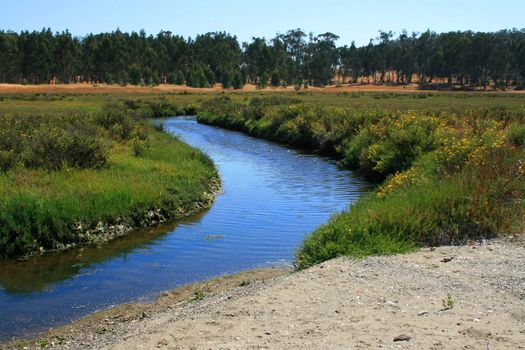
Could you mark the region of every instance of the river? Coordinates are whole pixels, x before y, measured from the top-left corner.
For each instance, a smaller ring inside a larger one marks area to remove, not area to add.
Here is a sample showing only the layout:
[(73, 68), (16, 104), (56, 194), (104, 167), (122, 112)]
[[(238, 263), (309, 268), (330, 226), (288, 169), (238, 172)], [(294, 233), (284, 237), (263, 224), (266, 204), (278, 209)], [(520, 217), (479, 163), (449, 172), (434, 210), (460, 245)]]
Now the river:
[(292, 263), (294, 252), (308, 233), (327, 221), (331, 214), (344, 209), (370, 188), (367, 183), (349, 171), (338, 168), (334, 160), (287, 148), (277, 144), (239, 133), (197, 123), (193, 117), (178, 117), (164, 120), (166, 130), (208, 154), (218, 167), (224, 189), (209, 211), (170, 225), (135, 233), (113, 241), (99, 248), (87, 248), (36, 257), (25, 262), (0, 262), (0, 341), (30, 335), (79, 318), (95, 311), (126, 302), (151, 300), (162, 292), (186, 284), (247, 269)]

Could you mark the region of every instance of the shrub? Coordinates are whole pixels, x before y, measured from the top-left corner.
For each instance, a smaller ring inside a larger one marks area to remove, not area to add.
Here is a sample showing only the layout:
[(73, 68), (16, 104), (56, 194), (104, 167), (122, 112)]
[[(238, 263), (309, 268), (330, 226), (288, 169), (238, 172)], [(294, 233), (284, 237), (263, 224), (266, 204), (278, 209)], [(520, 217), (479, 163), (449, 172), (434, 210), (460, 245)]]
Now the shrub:
[(149, 111), (148, 116), (152, 118), (159, 118), (171, 116), (180, 115), (181, 114), (177, 106), (167, 101), (161, 100), (159, 101), (152, 101), (148, 103), (149, 107)]
[(418, 115), (412, 113), (395, 114), (381, 118), (379, 122), (363, 127), (355, 137), (347, 141), (344, 151), (344, 162), (350, 167), (358, 170), (369, 178), (383, 180), (388, 176), (397, 172), (407, 170), (419, 156), (432, 151), (438, 147), (439, 141), (437, 130), (440, 125), (439, 119), (435, 116)]
[(44, 168), (48, 170), (58, 170), (64, 166), (68, 167), (83, 168), (95, 168), (104, 166), (107, 161), (107, 149), (96, 135), (96, 131), (85, 124), (71, 124), (68, 129), (61, 128), (57, 125), (51, 125), (47, 123), (40, 126), (34, 130), (30, 141), (27, 148), (23, 154), (22, 160), (27, 167)]
[(525, 144), (525, 124), (522, 124), (514, 123), (512, 124), (511, 124), (508, 130), (508, 138), (510, 142), (511, 143), (516, 146), (524, 146)]
[(373, 193), (362, 198), (347, 211), (336, 215), (327, 223), (309, 235), (296, 253), (296, 264), (298, 268), (304, 268), (331, 258), (346, 255), (361, 257), (369, 255), (402, 253), (409, 251), (420, 245), (428, 245), (455, 244), (481, 237), (489, 238), (505, 232), (512, 232), (513, 225), (520, 220), (523, 210), (518, 200), (523, 197), (523, 174), (516, 178), (516, 171), (512, 171), (508, 177), (501, 176), (501, 171), (511, 171), (512, 162), (500, 166), (494, 154), (494, 162), (481, 166), (470, 167), (450, 178), (440, 178), (436, 176), (425, 182), (421, 182), (395, 190), (383, 197)]
[(114, 137), (121, 140), (126, 140), (130, 138), (133, 127), (133, 121), (130, 115), (130, 110), (121, 104), (106, 104), (99, 113), (96, 114), (95, 119), (96, 123), (105, 129)]
[(17, 154), (12, 150), (0, 150), (0, 171), (6, 172), (7, 171), (13, 167), (14, 167), (17, 161)]
[(52, 118), (48, 116), (6, 116), (0, 117), (1, 134), (0, 149), (0, 166), (5, 172), (18, 163), (33, 168), (43, 168), (49, 170), (56, 170), (63, 167), (88, 168), (94, 168), (104, 166), (107, 161), (107, 148), (97, 134), (97, 127), (91, 123), (91, 115), (61, 115)]
[(142, 140), (138, 138), (135, 138), (131, 140), (131, 146), (132, 152), (135, 157), (140, 157), (144, 156), (147, 151), (149, 147), (149, 146), (145, 140)]

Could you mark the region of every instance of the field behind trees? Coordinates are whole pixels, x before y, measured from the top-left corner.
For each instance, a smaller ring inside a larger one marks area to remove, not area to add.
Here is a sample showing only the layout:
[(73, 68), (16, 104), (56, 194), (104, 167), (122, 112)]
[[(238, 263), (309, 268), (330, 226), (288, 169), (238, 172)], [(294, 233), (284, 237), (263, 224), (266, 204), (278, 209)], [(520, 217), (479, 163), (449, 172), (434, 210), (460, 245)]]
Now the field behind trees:
[(300, 29), (293, 29), (272, 38), (257, 37), (248, 42), (240, 43), (236, 36), (225, 32), (211, 32), (187, 39), (168, 31), (162, 31), (156, 35), (148, 35), (144, 31), (127, 33), (118, 30), (108, 33), (90, 34), (76, 38), (67, 31), (54, 33), (47, 27), (39, 31), (24, 31), (20, 32), (0, 31), (0, 83), (37, 84), (77, 82), (143, 85), (174, 84), (203, 88), (220, 84), (225, 88), (241, 89), (247, 82), (261, 88), (268, 86), (293, 86), (298, 89), (310, 86), (324, 86), (343, 83), (409, 84), (415, 81), (424, 89), (445, 88), (450, 89), (523, 88), (525, 81), (525, 29), (502, 30), (495, 32), (478, 32), (466, 31), (436, 33), (429, 30), (422, 33), (410, 33), (406, 31), (396, 34), (390, 31), (381, 32), (366, 45), (357, 47), (354, 42), (338, 46), (338, 37), (335, 33), (308, 34)]

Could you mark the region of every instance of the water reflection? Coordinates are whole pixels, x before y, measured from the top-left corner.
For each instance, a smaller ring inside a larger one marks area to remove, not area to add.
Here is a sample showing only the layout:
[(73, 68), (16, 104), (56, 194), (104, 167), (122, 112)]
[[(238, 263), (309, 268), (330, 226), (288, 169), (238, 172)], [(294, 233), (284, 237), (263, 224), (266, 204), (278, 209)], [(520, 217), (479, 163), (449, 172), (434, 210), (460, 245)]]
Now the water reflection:
[(97, 264), (112, 259), (126, 259), (129, 254), (149, 254), (152, 248), (147, 245), (153, 241), (167, 234), (183, 222), (198, 220), (205, 213), (200, 213), (199, 215), (174, 223), (136, 232), (126, 237), (121, 237), (99, 247), (87, 247), (33, 257), (26, 261), (16, 261), (0, 262), (0, 289), (11, 294), (28, 294), (49, 291), (59, 282), (70, 280), (79, 275), (95, 273)]
[(212, 157), (219, 170), (223, 184), (223, 192), (208, 212), (178, 223), (174, 226), (136, 233), (110, 243), (100, 248), (88, 248), (35, 258), (23, 263), (0, 263), (0, 339), (7, 339), (38, 331), (61, 324), (109, 306), (134, 300), (150, 299), (162, 291), (215, 276), (268, 265), (289, 264), (293, 259), (293, 253), (306, 234), (328, 220), (331, 214), (341, 210), (368, 190), (368, 185), (349, 171), (338, 168), (333, 160), (291, 150), (273, 143), (234, 132), (198, 124), (194, 119), (173, 118), (165, 120), (167, 131), (177, 135), (189, 144), (200, 148)]

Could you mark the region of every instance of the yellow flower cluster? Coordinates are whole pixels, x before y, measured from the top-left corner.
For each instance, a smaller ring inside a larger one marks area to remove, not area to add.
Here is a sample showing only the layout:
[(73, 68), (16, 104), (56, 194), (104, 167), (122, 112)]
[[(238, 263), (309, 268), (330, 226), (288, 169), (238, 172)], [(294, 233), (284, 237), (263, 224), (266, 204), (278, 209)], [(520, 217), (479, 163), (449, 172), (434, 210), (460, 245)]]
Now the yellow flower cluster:
[(380, 187), (377, 193), (377, 198), (384, 198), (386, 195), (395, 190), (403, 187), (407, 184), (413, 184), (417, 181), (426, 181), (426, 178), (420, 174), (419, 175), (417, 171), (414, 167), (404, 172), (397, 172), (385, 182), (385, 184)]
[(384, 118), (378, 123), (371, 126), (370, 131), (381, 139), (386, 139), (394, 133), (404, 130), (415, 130), (413, 129), (434, 130), (443, 125), (443, 127), (447, 123), (437, 116), (433, 115), (426, 115), (416, 111), (409, 111), (401, 114), (397, 114)]
[(466, 159), (466, 164), (472, 165), (479, 164), (484, 164), (485, 160), (490, 152), (496, 150), (505, 148), (505, 138), (506, 136), (504, 130), (500, 129), (503, 126), (499, 123), (495, 121), (493, 125), (485, 130), (478, 141), (476, 146), (469, 154)]
[(443, 146), (437, 152), (437, 157), (445, 163), (455, 163), (465, 157), (466, 157), (472, 147), (472, 140), (465, 137), (459, 138), (450, 138), (444, 141)]
[(521, 161), (523, 160), (518, 160), (518, 161), (516, 165), (516, 172), (518, 176), (525, 176), (525, 162)]
[(442, 126), (440, 129), (440, 136), (443, 141), (443, 145), (436, 153), (437, 158), (440, 163), (448, 166), (449, 169), (458, 169), (464, 165), (483, 164), (488, 154), (492, 151), (506, 147), (504, 125), (501, 121), (487, 120), (475, 128), (465, 126), (458, 128), (453, 128), (449, 126)]

